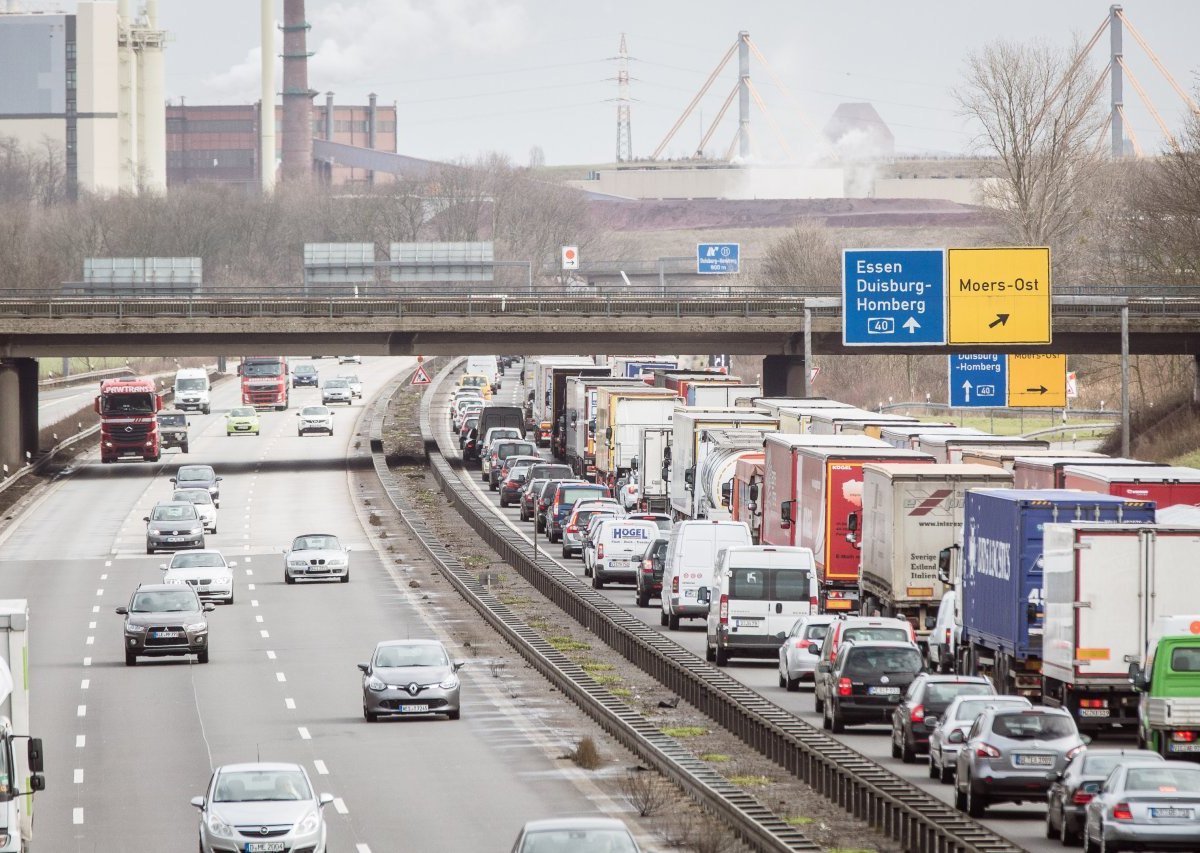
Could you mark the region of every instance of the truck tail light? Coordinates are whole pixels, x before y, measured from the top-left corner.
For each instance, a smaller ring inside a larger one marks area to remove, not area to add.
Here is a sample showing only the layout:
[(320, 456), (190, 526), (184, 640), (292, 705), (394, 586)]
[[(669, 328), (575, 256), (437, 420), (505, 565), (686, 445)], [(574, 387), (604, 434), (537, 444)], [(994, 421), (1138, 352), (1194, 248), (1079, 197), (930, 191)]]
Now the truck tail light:
[(1078, 805), (1085, 805), (1090, 802), (1093, 797), (1092, 793), (1082, 790), (1077, 790), (1072, 798), (1072, 803)]
[(1197, 732), (1188, 730), (1182, 730), (1173, 732), (1172, 731), (1171, 740), (1175, 742), (1186, 743), (1191, 743), (1197, 741)]
[(603, 559), (605, 554), (605, 549), (603, 543), (599, 543), (597, 546), (597, 559)]
[(843, 677), (838, 680), (837, 687), (837, 691), (839, 696), (847, 697), (852, 695), (852, 684), (850, 679), (846, 677)]
[(923, 723), (925, 718), (925, 710), (923, 705), (917, 705), (912, 708), (910, 715), (910, 722), (915, 723)]
[(815, 611), (818, 607), (818, 596), (811, 596), (809, 602), (811, 608)]
[(1103, 699), (1081, 699), (1079, 702), (1079, 707), (1081, 708), (1098, 709), (1107, 708), (1108, 706), (1107, 700)]
[(720, 599), (719, 606), (719, 619), (721, 624), (727, 625), (729, 620), (729, 603), (728, 596), (723, 594)]
[(1133, 817), (1131, 809), (1128, 803), (1120, 802), (1113, 807), (1112, 812), (1113, 820), (1132, 821)]
[(1001, 755), (1000, 751), (994, 747), (986, 743), (982, 743), (977, 746), (975, 753), (978, 758), (999, 758)]
[(679, 591), (679, 579), (678, 574), (672, 578), (672, 592), (677, 594)]
[(944, 636), (944, 642), (947, 647), (949, 647), (951, 642), (951, 638), (952, 632), (950, 628), (946, 628)]

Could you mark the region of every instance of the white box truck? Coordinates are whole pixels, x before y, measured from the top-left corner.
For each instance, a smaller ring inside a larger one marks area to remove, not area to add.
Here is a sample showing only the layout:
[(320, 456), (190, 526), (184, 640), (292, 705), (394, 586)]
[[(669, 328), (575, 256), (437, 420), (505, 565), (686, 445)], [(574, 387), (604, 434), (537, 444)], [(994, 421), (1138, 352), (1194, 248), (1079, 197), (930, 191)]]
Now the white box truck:
[(1200, 550), (1200, 527), (1153, 524), (1050, 523), (1044, 526), (1043, 572), (1045, 614), (1043, 644), (1043, 702), (1070, 710), (1081, 729), (1105, 729), (1113, 725), (1136, 726), (1140, 701), (1129, 679), (1130, 663), (1145, 661), (1155, 624), (1161, 617), (1200, 613), (1200, 585), (1197, 581), (1196, 560)]
[(678, 399), (672, 391), (647, 387), (640, 388), (610, 387), (601, 386), (597, 390), (595, 443), (595, 466), (596, 482), (615, 488), (615, 483), (632, 469), (633, 460), (639, 456), (641, 430), (670, 426)]
[(639, 503), (644, 510), (652, 512), (667, 512), (669, 508), (670, 459), (673, 431), (671, 427), (659, 427), (643, 429), (640, 438), (636, 469), (636, 477), (639, 490)]
[(696, 518), (696, 507), (691, 484), (701, 463), (711, 445), (706, 441), (708, 430), (750, 429), (771, 432), (778, 430), (779, 419), (752, 409), (740, 408), (722, 408), (708, 409), (695, 407), (677, 406), (674, 412), (671, 454), (670, 511), (676, 520)]
[(954, 545), (961, 526), (966, 489), (976, 488), (1011, 488), (1013, 474), (993, 466), (963, 465), (869, 463), (862, 466), (863, 479), (862, 518), (852, 521), (853, 535), (862, 545), (862, 561), (859, 585), (863, 614), (872, 614), (877, 608), (882, 615), (909, 618), (921, 639), (925, 640), (934, 626), (945, 586), (938, 576), (939, 552)]
[(0, 828), (0, 852), (27, 851), (32, 841), (33, 817), (33, 794), (45, 788), (43, 753), (41, 739), (30, 737), (30, 700), (28, 654), (28, 634), (29, 612), (27, 602), (22, 599), (0, 600), (0, 766), (0, 805), (3, 815), (3, 824)]

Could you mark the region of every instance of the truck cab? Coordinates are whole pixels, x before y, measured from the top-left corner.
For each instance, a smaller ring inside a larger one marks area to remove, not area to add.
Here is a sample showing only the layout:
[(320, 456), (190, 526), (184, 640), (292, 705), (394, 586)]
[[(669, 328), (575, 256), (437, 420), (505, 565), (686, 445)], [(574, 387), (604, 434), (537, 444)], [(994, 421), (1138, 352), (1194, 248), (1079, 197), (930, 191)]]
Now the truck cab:
[(1200, 761), (1200, 617), (1193, 617), (1189, 634), (1162, 636), (1151, 648), (1144, 666), (1135, 662), (1130, 665), (1130, 678), (1135, 689), (1140, 693), (1138, 743), (1170, 759)]

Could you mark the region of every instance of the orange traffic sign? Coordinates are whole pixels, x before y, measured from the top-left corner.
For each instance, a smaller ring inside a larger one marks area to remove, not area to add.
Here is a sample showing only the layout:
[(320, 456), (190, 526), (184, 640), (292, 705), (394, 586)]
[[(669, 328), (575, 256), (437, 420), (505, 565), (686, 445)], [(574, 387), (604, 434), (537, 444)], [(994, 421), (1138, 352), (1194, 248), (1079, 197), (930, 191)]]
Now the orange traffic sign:
[(414, 386), (430, 385), (431, 380), (423, 365), (418, 365), (416, 370), (414, 373), (410, 384)]
[(955, 345), (1000, 344), (1047, 344), (1051, 342), (1052, 330), (1051, 322), (1050, 249), (1042, 247), (1014, 248), (950, 248), (947, 252), (948, 286), (948, 344)]

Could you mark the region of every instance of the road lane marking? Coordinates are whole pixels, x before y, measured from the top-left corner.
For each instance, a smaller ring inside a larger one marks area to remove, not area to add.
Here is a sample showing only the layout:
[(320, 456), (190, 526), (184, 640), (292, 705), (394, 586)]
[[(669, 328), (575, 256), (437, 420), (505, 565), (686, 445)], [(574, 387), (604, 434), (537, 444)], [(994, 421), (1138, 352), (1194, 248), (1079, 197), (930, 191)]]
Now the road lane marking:
[(253, 574), (253, 570), (248, 568), (245, 571), (245, 572), (247, 576), (252, 576)]
[(87, 708), (86, 704), (81, 704), (77, 706), (77, 717), (85, 717)]
[(269, 660), (276, 660), (276, 653), (272, 650), (266, 650), (266, 654)]
[(285, 707), (289, 710), (296, 710), (296, 705), (294, 699), (290, 698), (285, 698)]
[(113, 561), (109, 560), (105, 562), (105, 567), (111, 567)]
[(284, 672), (275, 672), (277, 682), (281, 683), (285, 683), (287, 681), (286, 676)]
[(92, 665), (92, 657), (85, 657), (83, 660), (83, 666), (88, 667)]
[(343, 799), (341, 798), (335, 798), (333, 802), (334, 807), (337, 812), (342, 815), (348, 814), (348, 809)]
[(94, 605), (92, 608), (92, 613), (99, 613), (99, 605)]
[(298, 727), (298, 732), (301, 739), (306, 740), (311, 740), (311, 736), (307, 728), (303, 727)]
[(316, 770), (319, 775), (328, 775), (329, 772), (325, 764), (322, 760), (314, 760), (313, 763)]
[(75, 768), (73, 774), (73, 778), (74, 784), (82, 784), (84, 779), (84, 770), (81, 768)]
[(103, 596), (104, 592), (103, 588), (98, 588), (95, 596), (99, 597)]
[(356, 846), (356, 853), (372, 853), (368, 845), (364, 843), (357, 843)]
[(84, 822), (84, 809), (81, 807), (77, 807), (73, 809), (73, 824), (78, 825), (82, 825)]
[(247, 584), (247, 587), (248, 591), (255, 591), (256, 587), (255, 588), (255, 584)]
[(94, 636), (88, 636), (86, 639), (86, 645), (93, 645), (94, 643)]
[(78, 734), (76, 738), (76, 748), (84, 748), (86, 743), (86, 736), (82, 734)]
[(264, 620), (262, 615), (260, 614), (256, 614), (255, 619), (256, 623), (263, 623)]
[(100, 579), (100, 580), (104, 581), (107, 580), (108, 576), (107, 574), (101, 574)]
[(244, 561), (248, 563), (252, 561), (252, 557), (248, 556), (246, 556)]
[(258, 600), (251, 600), (251, 606), (253, 607), (257, 607), (260, 605), (259, 604)]
[(88, 625), (89, 630), (94, 630), (96, 626), (97, 623), (94, 621), (90, 622), (89, 623), (89, 627)]
[(83, 679), (81, 682), (80, 689), (85, 690), (89, 689), (90, 685), (90, 679)]
[(260, 630), (260, 634), (261, 638), (269, 638), (269, 632), (266, 630)]

